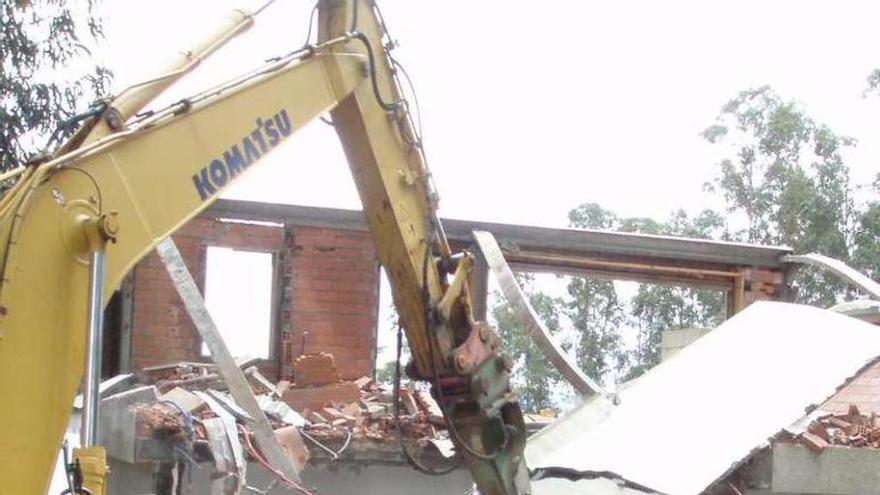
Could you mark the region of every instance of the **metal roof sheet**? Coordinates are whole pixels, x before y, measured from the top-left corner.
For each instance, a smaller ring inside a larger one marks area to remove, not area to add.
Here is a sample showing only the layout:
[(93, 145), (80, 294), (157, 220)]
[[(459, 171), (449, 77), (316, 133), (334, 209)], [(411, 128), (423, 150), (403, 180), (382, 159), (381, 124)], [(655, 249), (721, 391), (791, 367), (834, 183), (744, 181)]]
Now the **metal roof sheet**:
[(880, 332), (877, 327), (827, 310), (785, 303), (757, 302), (619, 392), (620, 403), (612, 406), (606, 399), (594, 398), (531, 438), (526, 451), (529, 468), (551, 468), (583, 473), (611, 472), (628, 482), (671, 495), (692, 495), (702, 492), (784, 428), (804, 416), (807, 408), (820, 404), (880, 355)]

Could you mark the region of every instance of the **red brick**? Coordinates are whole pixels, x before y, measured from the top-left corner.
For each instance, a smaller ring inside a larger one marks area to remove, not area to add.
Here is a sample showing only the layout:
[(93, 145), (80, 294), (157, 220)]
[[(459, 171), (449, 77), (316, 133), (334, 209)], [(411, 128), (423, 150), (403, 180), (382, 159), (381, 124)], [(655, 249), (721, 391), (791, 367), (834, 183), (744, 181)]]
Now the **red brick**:
[(283, 400), (291, 407), (295, 410), (300, 411), (305, 409), (314, 410), (319, 410), (332, 402), (341, 402), (345, 403), (357, 401), (358, 397), (358, 390), (356, 385), (352, 382), (342, 382), (340, 383), (321, 387), (303, 388), (292, 388), (287, 390), (283, 395)]
[(329, 281), (303, 277), (294, 277), (294, 281), (293, 285), (298, 289), (333, 290), (333, 282)]
[(405, 388), (401, 388), (399, 395), (400, 399), (403, 404), (407, 414), (412, 415), (416, 415), (420, 413), (420, 409), (415, 399), (412, 394), (409, 390)]
[[(324, 350), (337, 353), (337, 365), (342, 378), (356, 378), (370, 373), (375, 349), (379, 273), (375, 250), (369, 233), (328, 228), (268, 226), (216, 221), (203, 215), (188, 223), (174, 236), (187, 265), (198, 279), (204, 276), (204, 246), (224, 246), (282, 254), (283, 269), (291, 284), (284, 289), (281, 327), (288, 334), (278, 345), (286, 361), (265, 364), (266, 368), (282, 374), (291, 373), (290, 360), (301, 352), (301, 332), (310, 331), (306, 347), (310, 351)], [(160, 363), (172, 359), (194, 359), (199, 357), (200, 340), (156, 255), (151, 252), (135, 269), (132, 364), (136, 367)]]
[(310, 386), (320, 386), (335, 383), (339, 380), (339, 377), (333, 355), (325, 352), (301, 355), (294, 361), (292, 366), (294, 373), (295, 383), (297, 387)]
[(828, 446), (828, 442), (827, 442), (818, 436), (808, 432), (806, 432), (800, 435), (801, 444), (802, 443), (813, 452), (816, 453), (820, 453)]

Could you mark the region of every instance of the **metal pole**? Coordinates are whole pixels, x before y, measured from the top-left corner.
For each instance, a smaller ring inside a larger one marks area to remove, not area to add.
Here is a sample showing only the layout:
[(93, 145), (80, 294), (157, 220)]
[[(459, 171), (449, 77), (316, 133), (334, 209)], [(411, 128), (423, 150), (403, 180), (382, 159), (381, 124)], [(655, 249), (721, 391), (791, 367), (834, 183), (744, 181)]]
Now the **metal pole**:
[(487, 321), (488, 297), (489, 271), (488, 263), (484, 255), (479, 249), (474, 254), (474, 263), (472, 271), (472, 281), (471, 285), (472, 303), (472, 310), (475, 320), (480, 321)]
[(550, 333), (538, 317), (528, 298), (524, 294), (493, 235), (487, 231), (471, 231), (477, 247), (484, 257), (492, 274), (506, 299), (513, 309), (515, 315), (525, 325), (526, 333), (546, 358), (579, 393), (584, 396), (595, 394), (613, 399), (612, 395), (605, 392), (601, 385), (583, 372), (562, 350), (556, 343)]
[(273, 466), (287, 478), (297, 483), (302, 483), (299, 473), (303, 466), (296, 466), (280, 444), (265, 414), (261, 408), (244, 374), (231, 354), (205, 305), (203, 298), (176, 245), (170, 236), (157, 245), (156, 251), (164, 264), (175, 287), (191, 319), (209, 350), (218, 372), (226, 383), (236, 403), (244, 409), (253, 419), (252, 426), (259, 447), (269, 464)]
[(96, 250), (91, 254), (89, 288), (88, 311), (88, 329), (86, 355), (86, 365), (83, 386), (83, 401), (81, 443), (81, 447), (90, 447), (97, 444), (97, 427), (99, 386), (102, 364), (103, 316), (103, 293), (105, 274), (105, 250)]

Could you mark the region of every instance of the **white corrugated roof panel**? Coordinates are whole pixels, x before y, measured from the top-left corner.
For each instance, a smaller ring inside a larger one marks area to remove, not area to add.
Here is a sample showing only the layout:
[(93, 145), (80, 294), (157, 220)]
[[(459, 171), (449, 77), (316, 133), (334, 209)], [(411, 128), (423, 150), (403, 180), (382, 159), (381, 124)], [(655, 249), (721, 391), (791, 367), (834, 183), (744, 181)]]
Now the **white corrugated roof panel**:
[(785, 427), (803, 417), (808, 407), (820, 404), (880, 354), (880, 328), (827, 310), (785, 303), (761, 302), (754, 304), (619, 392), (620, 404), (613, 406), (603, 399), (592, 399), (530, 439), (526, 452), (529, 468), (559, 468), (580, 472), (610, 472), (629, 482), (671, 495), (694, 495), (704, 490)]

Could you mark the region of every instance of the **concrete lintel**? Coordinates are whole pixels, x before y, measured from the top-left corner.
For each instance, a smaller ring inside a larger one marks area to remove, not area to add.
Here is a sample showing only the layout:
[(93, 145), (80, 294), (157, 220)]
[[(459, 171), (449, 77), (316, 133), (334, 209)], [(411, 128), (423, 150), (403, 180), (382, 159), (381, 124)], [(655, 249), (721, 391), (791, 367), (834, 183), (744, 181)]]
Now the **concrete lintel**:
[[(709, 240), (605, 231), (542, 227), (451, 219), (441, 219), (450, 242), (462, 245), (471, 245), (471, 231), (482, 230), (492, 232), (502, 246), (509, 245), (525, 251), (560, 251), (575, 255), (600, 254), (684, 261), (699, 263), (712, 263), (729, 266), (751, 266), (776, 269), (781, 268), (780, 257), (793, 253), (790, 248), (781, 246), (765, 246)], [(235, 200), (218, 200), (202, 215), (212, 218), (230, 218), (243, 220), (280, 222), (292, 225), (322, 227), (367, 231), (363, 211), (276, 204)]]

